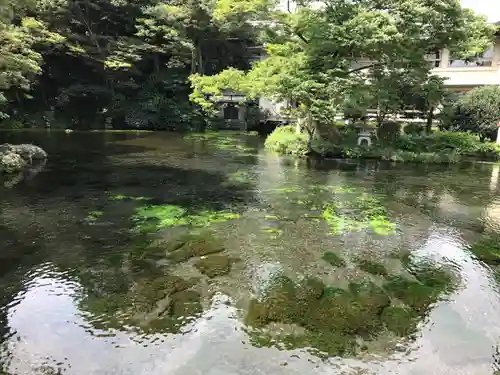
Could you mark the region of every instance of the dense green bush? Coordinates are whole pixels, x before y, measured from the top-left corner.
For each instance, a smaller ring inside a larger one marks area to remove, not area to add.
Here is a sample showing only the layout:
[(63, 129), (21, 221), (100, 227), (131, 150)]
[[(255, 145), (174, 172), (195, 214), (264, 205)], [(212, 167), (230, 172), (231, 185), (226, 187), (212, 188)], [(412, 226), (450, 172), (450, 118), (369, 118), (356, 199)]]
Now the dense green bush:
[(485, 86), (476, 88), (461, 96), (452, 106), (445, 109), (443, 117), (443, 128), (455, 131), (469, 131), (479, 134), (483, 137), (492, 139), (496, 138), (497, 124), (500, 119), (500, 86)]
[(391, 143), (396, 141), (401, 134), (401, 124), (397, 122), (391, 121), (384, 121), (377, 130), (377, 135), (380, 142), (385, 143)]
[(308, 140), (307, 135), (296, 133), (295, 125), (278, 126), (267, 138), (265, 142), (265, 147), (270, 150), (281, 154), (285, 154), (304, 155), (308, 152), (307, 143)]
[[(500, 145), (490, 142), (483, 142), (478, 134), (463, 132), (438, 131), (428, 135), (401, 134), (393, 137), (393, 142), (388, 136), (384, 141), (374, 140), (372, 147), (362, 146), (357, 146), (355, 142), (357, 136), (355, 131), (346, 128), (342, 133), (342, 139), (341, 144), (335, 145), (330, 142), (315, 140), (312, 148), (320, 154), (331, 156), (357, 159), (358, 158), (368, 158), (382, 160), (429, 163), (455, 163), (464, 157), (470, 157), (487, 160), (500, 160)], [(266, 140), (266, 148), (281, 154), (288, 154), (303, 155), (307, 154), (307, 135), (295, 133), (295, 126), (290, 125), (277, 128)]]
[(420, 135), (423, 133), (423, 129), (424, 130), (422, 125), (418, 123), (407, 123), (403, 128), (403, 132), (406, 134), (416, 135)]
[(471, 154), (477, 152), (484, 145), (479, 136), (471, 133), (459, 132), (436, 132), (429, 135), (402, 135), (397, 141), (395, 145), (397, 149), (412, 152), (437, 152), (454, 150), (462, 154)]

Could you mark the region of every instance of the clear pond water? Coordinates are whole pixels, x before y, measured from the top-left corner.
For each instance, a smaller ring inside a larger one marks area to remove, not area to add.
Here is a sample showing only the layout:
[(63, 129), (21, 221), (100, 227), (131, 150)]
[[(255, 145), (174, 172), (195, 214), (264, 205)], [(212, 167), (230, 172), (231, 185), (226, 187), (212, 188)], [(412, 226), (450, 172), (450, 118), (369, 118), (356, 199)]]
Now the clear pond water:
[(498, 257), (478, 259), (473, 253), (478, 244), (500, 232), (499, 165), (478, 164), (444, 167), (296, 160), (266, 153), (258, 137), (226, 134), (195, 135), (110, 133), (0, 133), (0, 142), (32, 142), (45, 148), (51, 157), (41, 171), (3, 179), (0, 189), (0, 369), (6, 374), (145, 374), (149, 375), (300, 374), (370, 374), (427, 375), (448, 373), (474, 375), (492, 374), (499, 370), (500, 308)]

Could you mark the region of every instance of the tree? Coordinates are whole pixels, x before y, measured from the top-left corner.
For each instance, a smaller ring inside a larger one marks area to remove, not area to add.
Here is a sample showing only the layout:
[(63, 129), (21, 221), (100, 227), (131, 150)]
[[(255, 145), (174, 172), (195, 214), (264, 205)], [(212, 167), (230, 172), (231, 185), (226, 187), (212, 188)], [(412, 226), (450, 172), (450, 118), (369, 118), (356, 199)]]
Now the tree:
[(436, 109), (443, 103), (446, 93), (443, 79), (432, 74), (422, 86), (418, 86), (414, 96), (417, 100), (416, 108), (425, 114), (426, 122), (426, 133), (431, 134)]
[[(193, 100), (206, 106), (212, 96), (219, 94), (214, 88), (229, 88), (243, 90), (250, 97), (264, 96), (272, 99), (298, 103), (291, 110), (298, 118), (302, 128), (312, 137), (318, 124), (332, 121), (333, 115), (344, 106), (346, 95), (369, 84), (370, 75), (393, 75), (403, 71), (421, 70), (428, 65), (425, 58), (429, 51), (447, 48), (462, 56), (475, 54), (486, 49), (491, 40), (494, 29), (485, 23), (485, 19), (461, 7), (458, 0), (432, 2), (421, 0), (364, 0), (355, 2), (343, 0), (311, 2), (306, 0), (297, 2), (295, 12), (277, 10), (262, 0), (237, 0), (232, 9), (257, 9), (268, 22), (268, 31), (265, 36), (271, 41), (266, 46), (267, 58), (255, 64), (247, 74), (230, 74), (234, 81), (227, 81), (228, 77), (224, 72), (209, 79), (201, 79), (196, 75), (191, 78), (194, 89)], [(430, 67), (424, 69), (423, 76), (427, 77), (430, 73)], [(224, 85), (213, 83), (219, 80), (225, 80)]]
[(479, 134), (483, 137), (493, 139), (496, 137), (497, 125), (500, 120), (500, 86), (486, 86), (473, 89), (462, 96), (460, 96), (447, 112), (448, 117), (444, 119), (446, 129), (459, 131), (468, 131)]

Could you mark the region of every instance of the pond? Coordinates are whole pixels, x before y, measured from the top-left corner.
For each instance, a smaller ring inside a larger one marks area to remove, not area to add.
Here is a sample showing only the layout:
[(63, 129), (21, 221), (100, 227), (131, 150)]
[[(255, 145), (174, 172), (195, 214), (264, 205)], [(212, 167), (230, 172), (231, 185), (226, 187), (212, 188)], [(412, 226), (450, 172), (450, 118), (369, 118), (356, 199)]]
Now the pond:
[(500, 236), (499, 166), (481, 163), (448, 167), (399, 165), (285, 158), (266, 153), (259, 137), (226, 133), (183, 135), (164, 133), (0, 133), (0, 142), (40, 144), (50, 155), (41, 173), (13, 181), (4, 179), (0, 188), (0, 337), (0, 363), (5, 374), (161, 374), (373, 374), (424, 375), (450, 373), (490, 375), (500, 370), (499, 340), (500, 334)]

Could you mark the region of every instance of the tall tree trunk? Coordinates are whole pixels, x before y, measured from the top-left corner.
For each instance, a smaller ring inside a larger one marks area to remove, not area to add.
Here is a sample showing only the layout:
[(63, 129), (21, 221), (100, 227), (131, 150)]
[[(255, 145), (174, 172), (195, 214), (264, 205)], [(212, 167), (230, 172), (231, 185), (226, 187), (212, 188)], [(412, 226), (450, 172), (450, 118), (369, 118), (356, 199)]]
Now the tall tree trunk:
[(434, 107), (431, 106), (428, 111), (427, 115), (426, 124), (426, 134), (431, 134), (432, 130), (433, 121), (434, 117)]

